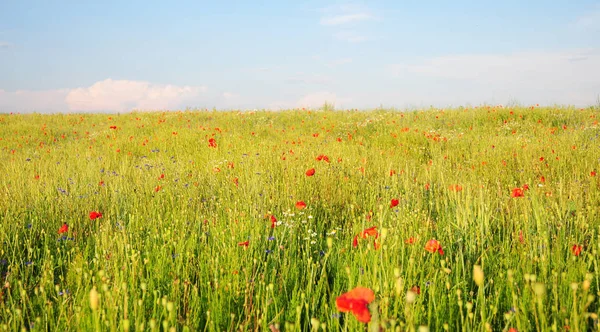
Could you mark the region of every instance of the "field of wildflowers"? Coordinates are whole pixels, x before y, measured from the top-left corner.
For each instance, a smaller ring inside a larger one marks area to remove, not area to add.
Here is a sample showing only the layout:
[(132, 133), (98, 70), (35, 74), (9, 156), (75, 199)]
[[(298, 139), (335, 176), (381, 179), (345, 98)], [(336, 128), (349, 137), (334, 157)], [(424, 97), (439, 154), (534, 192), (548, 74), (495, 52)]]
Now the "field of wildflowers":
[(241, 112), (194, 111), (116, 114), (0, 115), (0, 330), (213, 331), (378, 330), (423, 331), (598, 331), (600, 262), (600, 110), (595, 108), (482, 106), (447, 110), (434, 109), (406, 112), (388, 110), (360, 111), (305, 110)]

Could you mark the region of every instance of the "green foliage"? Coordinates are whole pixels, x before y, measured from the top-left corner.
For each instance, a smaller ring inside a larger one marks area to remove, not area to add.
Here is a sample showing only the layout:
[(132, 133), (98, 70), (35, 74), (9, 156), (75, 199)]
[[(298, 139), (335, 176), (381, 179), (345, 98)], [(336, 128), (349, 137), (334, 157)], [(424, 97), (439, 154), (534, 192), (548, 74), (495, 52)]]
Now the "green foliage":
[(325, 102), (322, 107), (322, 111), (334, 111), (335, 109), (335, 104), (332, 102)]
[[(0, 299), (0, 330), (175, 330), (200, 331), (241, 330), (361, 330), (363, 324), (336, 309), (336, 297), (359, 285), (375, 290), (376, 299), (371, 305), (371, 327), (414, 331), (425, 325), (432, 331), (532, 330), (597, 330), (598, 322), (600, 211), (600, 170), (599, 109), (487, 107), (401, 112), (380, 109), (368, 112), (334, 111), (332, 103), (318, 111), (248, 112), (197, 111), (123, 114), (0, 115)], [(445, 255), (424, 250), (429, 239), (439, 240)], [(484, 276), (480, 287), (473, 281), (473, 265), (481, 266)], [(377, 237), (360, 234), (369, 227), (377, 227)], [(90, 211), (100, 211), (103, 217), (90, 221)], [(512, 197), (514, 188), (521, 188), (524, 197)], [(67, 233), (57, 234), (64, 222), (70, 226)], [(306, 209), (296, 209), (296, 201), (306, 202)], [(397, 206), (389, 207), (393, 198), (400, 200)], [(313, 177), (304, 173), (314, 167)]]

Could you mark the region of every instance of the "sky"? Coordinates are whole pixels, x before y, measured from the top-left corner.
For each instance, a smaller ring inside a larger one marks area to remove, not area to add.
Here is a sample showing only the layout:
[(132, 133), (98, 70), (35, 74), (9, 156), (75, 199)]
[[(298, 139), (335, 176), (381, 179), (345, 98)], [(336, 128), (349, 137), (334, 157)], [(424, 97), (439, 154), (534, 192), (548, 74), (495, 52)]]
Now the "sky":
[(488, 104), (529, 104), (586, 106), (600, 104), (600, 0), (410, 1), (272, 1), (68, 1), (2, 0), (0, 4), (0, 112), (127, 112), (133, 110), (174, 110), (191, 108), (244, 109), (283, 109), (301, 107), (319, 108), (326, 101), (339, 109), (443, 107)]

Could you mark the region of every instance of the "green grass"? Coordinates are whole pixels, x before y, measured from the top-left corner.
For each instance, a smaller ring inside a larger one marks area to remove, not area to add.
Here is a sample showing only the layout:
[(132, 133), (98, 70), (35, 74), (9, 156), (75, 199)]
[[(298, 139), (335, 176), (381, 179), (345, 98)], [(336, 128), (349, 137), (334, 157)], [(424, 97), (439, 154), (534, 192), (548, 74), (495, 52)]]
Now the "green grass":
[[(0, 330), (212, 331), (231, 330), (359, 330), (368, 328), (349, 313), (338, 313), (335, 298), (359, 285), (375, 291), (370, 328), (416, 331), (426, 326), (432, 331), (503, 331), (566, 330), (575, 331), (598, 330), (600, 195), (600, 173), (600, 110), (592, 108), (507, 108), (482, 106), (478, 108), (405, 112), (378, 111), (188, 112), (70, 115), (0, 115)], [(353, 247), (353, 237), (373, 225), (378, 228), (377, 250), (372, 236)], [(427, 240), (436, 238), (443, 247), (444, 256), (424, 250)], [(473, 265), (481, 265), (485, 277), (479, 287), (473, 279)], [(523, 197), (511, 197), (512, 190), (528, 184)], [(100, 211), (104, 217), (90, 221), (90, 211)], [(57, 234), (64, 222), (69, 225), (68, 233)], [(579, 256), (572, 253), (573, 245), (583, 246)], [(296, 210), (296, 201), (305, 201), (307, 208)], [(278, 225), (272, 229), (270, 215), (277, 217)], [(309, 168), (315, 168), (315, 176), (304, 175)], [(400, 200), (398, 206), (390, 208), (392, 198)], [(325, 154), (331, 162), (315, 159)], [(218, 146), (208, 146), (212, 137)], [(247, 248), (237, 244), (249, 240)]]

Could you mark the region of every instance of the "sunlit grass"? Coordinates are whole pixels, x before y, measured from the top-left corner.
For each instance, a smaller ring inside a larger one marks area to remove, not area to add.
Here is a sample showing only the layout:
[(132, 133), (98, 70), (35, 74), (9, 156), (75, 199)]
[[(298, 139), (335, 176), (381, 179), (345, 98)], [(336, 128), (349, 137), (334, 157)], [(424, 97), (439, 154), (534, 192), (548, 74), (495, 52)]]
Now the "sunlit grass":
[[(411, 331), (426, 326), (431, 330), (468, 331), (598, 330), (600, 210), (600, 113), (599, 109), (485, 107), (407, 112), (377, 111), (187, 112), (80, 115), (0, 115), (0, 330), (210, 330), (359, 330), (365, 327), (352, 313), (338, 312), (337, 297), (359, 286), (374, 290), (375, 300), (369, 303), (370, 326)], [(69, 231), (58, 234), (65, 222)]]

